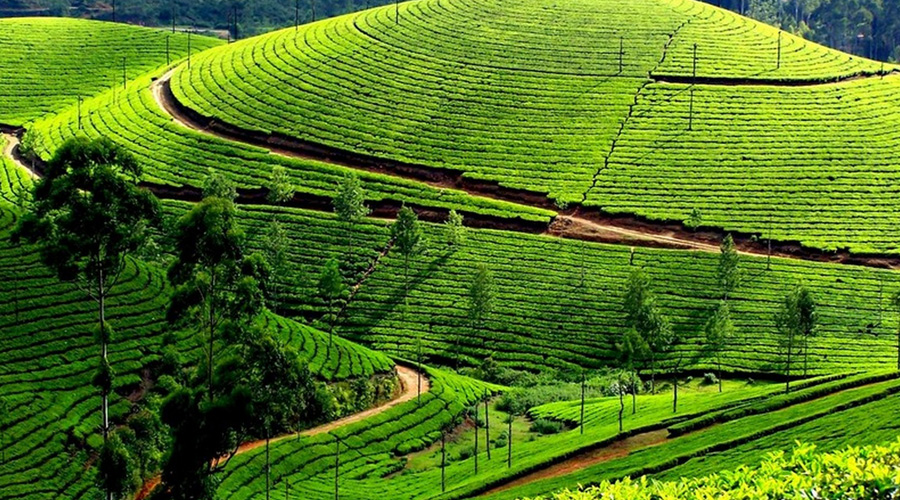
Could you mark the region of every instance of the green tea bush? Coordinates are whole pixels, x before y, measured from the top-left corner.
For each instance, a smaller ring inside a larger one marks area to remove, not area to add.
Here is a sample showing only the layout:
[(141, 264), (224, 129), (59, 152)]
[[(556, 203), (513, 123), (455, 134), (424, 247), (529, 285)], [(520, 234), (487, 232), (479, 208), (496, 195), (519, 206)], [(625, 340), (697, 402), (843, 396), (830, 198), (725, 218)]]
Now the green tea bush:
[(895, 499), (900, 497), (900, 439), (886, 446), (852, 447), (833, 453), (817, 453), (814, 445), (799, 444), (791, 453), (773, 452), (757, 467), (740, 467), (734, 471), (673, 482), (662, 482), (642, 477), (638, 480), (626, 479), (614, 482), (603, 481), (600, 485), (577, 491), (564, 491), (545, 498), (557, 500), (607, 500), (618, 499), (641, 500), (661, 499), (676, 500), (750, 500), (779, 498), (866, 499)]

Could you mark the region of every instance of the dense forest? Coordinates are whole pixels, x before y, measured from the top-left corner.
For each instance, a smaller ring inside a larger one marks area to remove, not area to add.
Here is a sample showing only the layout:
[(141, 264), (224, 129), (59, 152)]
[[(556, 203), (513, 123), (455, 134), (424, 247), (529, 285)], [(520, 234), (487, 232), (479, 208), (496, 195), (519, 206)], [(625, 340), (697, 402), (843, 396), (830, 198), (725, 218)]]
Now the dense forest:
[(900, 61), (900, 2), (893, 0), (705, 0), (710, 3), (732, 10), (773, 25), (778, 25), (787, 30), (819, 43), (848, 52), (880, 60)]
[[(0, 0), (0, 17), (28, 15), (70, 16), (122, 21), (142, 25), (171, 25), (173, 16), (178, 26), (221, 31), (221, 36), (243, 37), (290, 25), (298, 18), (302, 22), (388, 3), (384, 0), (231, 0)], [(834, 48), (880, 60), (900, 61), (900, 2), (889, 0), (705, 0), (708, 2), (783, 28), (806, 38)]]

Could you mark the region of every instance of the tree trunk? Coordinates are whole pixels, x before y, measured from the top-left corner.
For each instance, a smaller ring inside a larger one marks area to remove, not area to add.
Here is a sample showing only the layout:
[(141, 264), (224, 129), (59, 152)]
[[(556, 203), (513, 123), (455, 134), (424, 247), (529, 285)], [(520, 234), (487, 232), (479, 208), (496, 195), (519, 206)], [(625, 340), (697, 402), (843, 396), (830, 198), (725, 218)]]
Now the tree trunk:
[(722, 393), (722, 377), (721, 358), (721, 354), (720, 352), (717, 356), (717, 360), (718, 382), (718, 387), (719, 393)]
[(446, 462), (445, 439), (445, 433), (443, 430), (441, 433), (441, 487), (442, 493), (446, 491), (445, 484), (445, 476)]
[(786, 369), (786, 381), (785, 392), (789, 394), (790, 388), (791, 361), (792, 347), (792, 342), (790, 342), (788, 346), (787, 354)]
[(673, 380), (673, 413), (677, 413), (678, 390), (678, 384), (677, 375)]
[(636, 393), (637, 387), (636, 382), (637, 380), (636, 371), (632, 371), (632, 379), (630, 385), (631, 392), (632, 396), (632, 415), (636, 414)]
[(335, 500), (339, 500), (339, 470), (340, 462), (339, 457), (340, 441), (336, 439), (335, 467), (335, 477), (334, 490)]
[(619, 433), (621, 433), (623, 429), (623, 424), (624, 402), (624, 391), (620, 383), (619, 392), (619, 399), (620, 405), (618, 415)]
[(474, 457), (474, 469), (476, 476), (478, 473), (478, 454), (479, 442), (478, 435), (479, 437), (478, 424), (478, 405), (476, 402), (475, 407), (474, 426), (475, 434)]
[(211, 278), (208, 295), (209, 299), (209, 319), (208, 317), (209, 326), (208, 366), (208, 400), (212, 400), (213, 361), (214, 351), (215, 315), (215, 273), (213, 269), (210, 274)]
[(510, 412), (508, 422), (508, 455), (507, 462), (508, 468), (511, 468), (512, 442), (513, 440), (512, 432), (512, 428), (513, 416)]
[[(106, 365), (108, 361), (108, 351), (106, 330), (105, 309), (106, 290), (104, 289), (102, 272), (101, 270), (98, 283), (99, 318), (100, 328), (101, 351), (102, 365)], [(105, 445), (107, 443), (109, 431), (108, 388), (101, 389), (102, 421), (102, 432)]]
[(485, 442), (486, 440), (487, 459), (490, 460), (491, 458), (491, 446), (489, 430), (490, 427), (489, 422), (489, 398), (487, 394), (484, 402), (485, 410), (485, 428), (486, 435)]
[[(106, 290), (104, 286), (103, 273), (101, 269), (99, 273), (98, 286), (99, 316), (102, 366), (105, 368), (108, 362), (108, 351), (105, 312)], [(104, 446), (107, 444), (109, 433), (109, 420), (108, 393), (112, 388), (108, 386), (101, 389), (102, 423), (102, 431)], [(106, 500), (112, 500), (112, 492), (107, 488), (106, 495)]]
[(270, 433), (268, 429), (266, 431), (266, 447), (265, 451), (266, 459), (265, 471), (266, 475), (266, 500), (270, 500)]

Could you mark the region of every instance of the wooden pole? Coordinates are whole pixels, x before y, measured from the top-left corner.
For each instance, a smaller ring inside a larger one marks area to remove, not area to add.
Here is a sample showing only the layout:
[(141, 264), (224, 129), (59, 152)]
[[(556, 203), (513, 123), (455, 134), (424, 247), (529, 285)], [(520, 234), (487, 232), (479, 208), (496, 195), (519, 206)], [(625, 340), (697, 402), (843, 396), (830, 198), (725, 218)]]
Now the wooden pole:
[(779, 31), (778, 39), (777, 60), (777, 69), (781, 69), (782, 51), (782, 31)]
[(166, 56), (167, 66), (171, 65), (170, 64), (170, 36), (168, 33), (166, 36)]
[(335, 481), (334, 488), (335, 500), (339, 500), (339, 468), (340, 464), (339, 457), (339, 453), (340, 439), (336, 437), (336, 442), (335, 465)]
[(490, 429), (489, 410), (489, 401), (490, 399), (488, 391), (486, 389), (485, 394), (484, 406), (485, 408), (485, 428), (486, 434), (485, 443), (487, 451), (487, 459), (490, 460), (491, 458), (491, 447), (489, 429)]
[(693, 123), (694, 101), (694, 89), (692, 84), (690, 91), (690, 95), (689, 118), (689, 125), (688, 130), (691, 131), (693, 130)]
[(77, 96), (77, 126), (78, 130), (82, 130), (82, 121), (81, 106), (82, 100), (81, 96)]
[(126, 66), (126, 59), (124, 56), (122, 59), (122, 73), (123, 89), (126, 88), (127, 83)]
[(623, 62), (624, 52), (624, 37), (620, 37), (619, 61), (619, 67), (618, 74), (622, 75), (624, 69), (623, 65), (624, 61)]
[(585, 375), (582, 369), (581, 392), (581, 400), (580, 423), (580, 434), (583, 435), (584, 433), (584, 426), (585, 404)]
[(474, 423), (475, 437), (474, 460), (474, 469), (476, 476), (478, 473), (478, 446), (479, 442), (478, 435), (479, 437), (478, 424), (478, 405), (476, 402), (475, 407)]
[(441, 456), (442, 454), (441, 463), (441, 487), (442, 493), (446, 491), (445, 476), (446, 460), (445, 441), (446, 439), (445, 430), (441, 430)]
[(512, 441), (512, 428), (513, 414), (510, 412), (508, 420), (508, 453), (507, 462), (508, 468), (511, 468), (511, 463)]
[(187, 61), (188, 65), (188, 69), (191, 69), (191, 31), (188, 31), (187, 43), (188, 47), (188, 56)]

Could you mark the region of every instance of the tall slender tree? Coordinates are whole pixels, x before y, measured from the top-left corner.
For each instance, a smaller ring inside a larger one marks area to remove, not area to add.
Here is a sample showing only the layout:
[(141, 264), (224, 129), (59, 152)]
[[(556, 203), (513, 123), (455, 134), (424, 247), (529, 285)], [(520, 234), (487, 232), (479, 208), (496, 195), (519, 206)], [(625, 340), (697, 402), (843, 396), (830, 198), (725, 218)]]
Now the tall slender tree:
[(329, 321), (329, 346), (331, 346), (333, 330), (338, 318), (338, 313), (341, 301), (346, 293), (347, 289), (340, 271), (337, 259), (333, 258), (326, 262), (319, 276), (318, 287), (319, 294), (327, 306)]
[(394, 247), (403, 258), (404, 278), (404, 297), (408, 299), (410, 284), (409, 272), (411, 263), (414, 258), (421, 254), (424, 248), (424, 239), (418, 218), (414, 211), (408, 207), (404, 205), (398, 213), (396, 221), (391, 225), (391, 234), (394, 241)]
[(705, 334), (708, 347), (713, 350), (716, 361), (718, 380), (718, 387), (720, 394), (722, 391), (722, 355), (729, 339), (734, 333), (734, 327), (730, 317), (730, 310), (727, 302), (723, 299), (718, 305), (714, 312), (705, 325)]
[(365, 200), (364, 193), (360, 179), (354, 173), (348, 173), (338, 186), (337, 192), (333, 202), (334, 209), (338, 218), (345, 226), (345, 232), (347, 236), (348, 248), (347, 258), (348, 264), (352, 264), (353, 256), (353, 237), (356, 226), (360, 221), (370, 213), (368, 207), (365, 206)]
[(269, 278), (269, 268), (262, 254), (245, 255), (243, 231), (236, 224), (236, 208), (232, 200), (228, 198), (230, 190), (217, 181), (210, 181), (217, 189), (203, 190), (210, 194), (176, 222), (173, 234), (175, 258), (168, 271), (169, 280), (175, 286), (168, 312), (169, 321), (183, 325), (190, 321), (196, 321), (207, 336), (207, 385), (211, 399), (215, 343), (221, 332), (233, 328), (246, 328), (264, 305), (264, 284)]
[[(473, 277), (468, 290), (467, 299), (467, 313), (470, 324), (470, 328), (474, 330), (483, 326), (484, 321), (488, 318), (493, 310), (496, 292), (492, 273), (484, 263), (478, 263)], [(484, 334), (482, 336), (482, 347), (486, 343)]]
[(892, 302), (897, 311), (898, 315), (898, 321), (896, 339), (897, 337), (897, 369), (900, 370), (900, 290), (892, 296)]
[[(128, 256), (137, 251), (146, 242), (149, 229), (159, 222), (159, 203), (152, 194), (136, 185), (143, 170), (132, 155), (107, 139), (90, 140), (81, 137), (67, 140), (55, 153), (47, 165), (43, 178), (35, 182), (28, 212), (22, 217), (13, 233), (14, 241), (22, 240), (36, 244), (42, 262), (62, 280), (73, 284), (97, 304), (100, 350), (99, 369), (94, 379), (101, 395), (101, 431), (106, 444), (110, 433), (109, 400), (113, 379), (113, 372), (107, 357), (112, 331), (106, 317), (107, 301), (120, 281), (127, 264)], [(111, 490), (107, 488), (107, 497), (111, 498)]]
[(720, 245), (720, 255), (717, 270), (717, 277), (722, 290), (722, 299), (726, 302), (739, 285), (741, 277), (741, 273), (739, 267), (740, 257), (737, 251), (731, 234), (727, 234)]
[(803, 351), (805, 359), (807, 354), (808, 339), (813, 336), (817, 327), (817, 316), (815, 300), (810, 292), (802, 285), (787, 294), (775, 315), (775, 322), (779, 335), (779, 346), (785, 358), (785, 373), (786, 379), (785, 392), (789, 392), (793, 358)]
[(445, 240), (448, 246), (455, 250), (460, 245), (464, 243), (466, 238), (466, 229), (463, 225), (463, 216), (457, 213), (456, 210), (451, 210), (444, 224)]
[(639, 267), (632, 271), (627, 283), (624, 304), (627, 326), (635, 331), (641, 337), (648, 347), (647, 354), (649, 359), (651, 379), (651, 392), (655, 392), (655, 374), (657, 357), (669, 349), (673, 339), (673, 331), (668, 321), (662, 314), (656, 302), (652, 289), (652, 282), (649, 276)]

